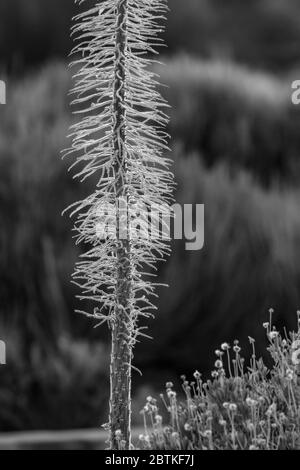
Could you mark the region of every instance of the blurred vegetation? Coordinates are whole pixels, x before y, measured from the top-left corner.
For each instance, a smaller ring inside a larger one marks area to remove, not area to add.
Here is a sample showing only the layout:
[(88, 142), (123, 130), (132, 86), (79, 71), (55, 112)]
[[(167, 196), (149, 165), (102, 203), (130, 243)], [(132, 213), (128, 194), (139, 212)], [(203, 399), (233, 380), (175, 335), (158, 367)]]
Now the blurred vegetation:
[(239, 67), (229, 62), (213, 61), (201, 61), (184, 56), (179, 56), (168, 61), (166, 66), (158, 70), (162, 78), (162, 82), (167, 84), (168, 88), (162, 91), (172, 105), (170, 127), (170, 134), (182, 142), (184, 152), (196, 151), (200, 153), (206, 165), (210, 167), (220, 162), (226, 162), (231, 170), (238, 168), (249, 170), (256, 180), (266, 185), (277, 183), (287, 184), (293, 181), (298, 183), (300, 174), (299, 159), (300, 137), (299, 131), (300, 123), (300, 109), (291, 103), (291, 85), (288, 77), (279, 80), (271, 75), (252, 71), (245, 67)]
[(199, 252), (186, 252), (183, 240), (174, 243), (172, 256), (162, 272), (163, 281), (170, 283), (170, 288), (160, 292), (159, 311), (151, 332), (154, 336), (155, 352), (144, 345), (145, 354), (149, 358), (142, 368), (152, 364), (155, 355), (155, 368), (171, 367), (174, 371), (172, 379), (180, 372), (200, 367), (205, 372), (212, 358), (208, 350), (208, 344), (214, 349), (223, 339), (232, 341), (236, 336), (245, 341), (249, 335), (256, 337), (260, 345), (264, 344), (264, 338), (259, 328), (270, 306), (274, 306), (279, 324), (285, 322), (290, 326), (300, 301), (299, 239), (300, 235), (299, 205), (300, 195), (299, 189), (279, 190), (267, 190), (259, 187), (244, 170), (232, 177), (224, 164), (209, 170), (204, 167), (198, 155), (182, 158), (182, 154), (178, 148), (175, 172), (179, 184), (177, 200), (182, 203), (205, 203), (205, 248)]
[(249, 0), (245, 2), (238, 0), (187, 0), (170, 0), (169, 4), (171, 11), (168, 24), (167, 43), (172, 52), (184, 51), (205, 57), (222, 58), (227, 57), (236, 62), (249, 64), (252, 66), (280, 71), (293, 66), (299, 62), (300, 20), (299, 12), (300, 6), (298, 0)]
[[(207, 58), (226, 57), (239, 62), (278, 71), (293, 67), (299, 63), (300, 35), (300, 5), (298, 0), (249, 0), (245, 2), (237, 0), (169, 0), (170, 9), (166, 39), (169, 52), (173, 54), (184, 51)], [(69, 36), (71, 18), (78, 10), (73, 0), (5, 0), (0, 1), (0, 55), (3, 67), (9, 72), (20, 73), (29, 66), (36, 65), (53, 58), (66, 57), (72, 47)], [(86, 4), (92, 1), (86, 0)]]
[[(159, 281), (170, 283), (170, 288), (159, 291), (159, 312), (148, 330), (155, 340), (138, 345), (134, 362), (145, 374), (134, 379), (137, 388), (150, 386), (158, 391), (166, 377), (173, 379), (178, 374), (200, 368), (206, 372), (212, 359), (209, 352), (225, 339), (231, 341), (237, 336), (244, 342), (248, 335), (255, 336), (262, 345), (265, 341), (258, 329), (271, 305), (276, 309), (278, 324), (290, 326), (300, 302), (300, 268), (298, 263), (300, 246), (299, 191), (296, 184), (299, 180), (299, 111), (290, 105), (287, 82), (262, 73), (255, 73), (227, 62), (196, 60), (181, 56), (168, 61), (159, 71), (168, 87), (162, 91), (172, 104), (170, 128), (178, 187), (177, 200), (183, 203), (204, 203), (206, 208), (205, 247), (201, 252), (186, 252), (183, 240), (175, 242), (172, 257), (160, 267)], [(107, 330), (91, 328), (91, 322), (74, 314), (76, 289), (69, 282), (79, 248), (74, 247), (69, 219), (60, 215), (66, 206), (91, 190), (93, 180), (81, 185), (67, 174), (68, 162), (61, 162), (60, 151), (67, 146), (66, 134), (73, 118), (70, 113), (67, 94), (70, 87), (70, 74), (62, 62), (55, 62), (9, 85), (8, 105), (1, 107), (0, 146), (0, 207), (2, 218), (0, 253), (1, 272), (0, 293), (1, 338), (11, 344), (7, 366), (0, 369), (0, 430), (10, 429), (97, 426), (105, 420), (108, 391)]]
[[(156, 450), (299, 450), (300, 444), (299, 411), (300, 399), (299, 387), (300, 343), (300, 313), (298, 313), (298, 328), (292, 332), (281, 334), (272, 323), (272, 309), (270, 309), (270, 321), (263, 324), (266, 331), (267, 352), (272, 364), (271, 368), (267, 367), (255, 348), (255, 340), (249, 336), (249, 343), (253, 353), (248, 364), (243, 357), (243, 352), (237, 339), (232, 346), (225, 342), (215, 351), (216, 359), (209, 381), (204, 379), (199, 371), (195, 371), (191, 382), (182, 375), (183, 398), (177, 396), (172, 382), (166, 382), (166, 392), (159, 401), (149, 395), (143, 410), (145, 429), (139, 440), (139, 449)], [(164, 420), (161, 411), (168, 415)], [(121, 438), (119, 445), (122, 450)]]

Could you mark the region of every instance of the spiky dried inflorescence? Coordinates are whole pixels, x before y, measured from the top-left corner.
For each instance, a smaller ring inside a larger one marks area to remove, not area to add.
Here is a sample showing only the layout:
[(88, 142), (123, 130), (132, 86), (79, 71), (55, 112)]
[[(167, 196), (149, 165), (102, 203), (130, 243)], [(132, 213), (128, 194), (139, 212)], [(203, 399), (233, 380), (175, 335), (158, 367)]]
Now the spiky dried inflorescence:
[[(133, 236), (134, 215), (138, 203), (140, 223), (147, 225), (150, 215), (157, 219), (153, 225), (158, 228), (159, 210), (167, 216), (172, 198), (173, 176), (169, 169), (171, 161), (163, 155), (168, 149), (168, 136), (164, 129), (168, 119), (163, 109), (166, 105), (157, 89), (157, 77), (151, 69), (152, 59), (145, 56), (157, 54), (155, 47), (160, 44), (161, 22), (167, 9), (166, 0), (106, 0), (96, 3), (95, 7), (77, 16), (73, 32), (79, 41), (73, 52), (81, 56), (72, 63), (79, 68), (75, 75), (76, 82), (73, 91), (77, 97), (73, 102), (78, 108), (77, 113), (82, 117), (71, 127), (72, 146), (66, 153), (71, 153), (76, 157), (73, 166), (81, 167), (76, 176), (82, 180), (95, 175), (98, 182), (93, 194), (72, 206), (72, 215), (77, 214), (75, 226), (77, 243), (85, 243), (90, 247), (77, 264), (73, 279), (83, 292), (79, 298), (92, 300), (96, 303), (93, 313), (86, 313), (103, 323), (107, 321), (110, 327), (122, 336), (127, 348), (131, 350), (139, 335), (143, 334), (137, 323), (139, 317), (149, 317), (155, 308), (150, 298), (155, 294), (155, 285), (149, 277), (157, 262), (169, 253), (168, 241), (161, 238), (159, 227), (150, 237), (143, 231), (142, 236)], [(104, 218), (114, 221), (114, 236), (100, 237), (98, 228), (105, 224)], [(113, 366), (120, 358), (120, 354), (125, 354), (122, 361), (126, 360), (126, 353), (118, 349)], [(126, 361), (132, 364), (130, 353)], [(125, 203), (125, 216), (121, 206)], [(115, 327), (120, 320), (123, 326)], [(160, 209), (154, 213), (153, 206)]]

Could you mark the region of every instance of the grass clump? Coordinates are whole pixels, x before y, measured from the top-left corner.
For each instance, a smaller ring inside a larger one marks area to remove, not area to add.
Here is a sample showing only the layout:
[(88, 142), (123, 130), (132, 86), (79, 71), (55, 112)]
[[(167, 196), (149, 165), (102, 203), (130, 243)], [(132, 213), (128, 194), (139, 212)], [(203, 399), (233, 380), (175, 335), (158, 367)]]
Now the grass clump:
[(242, 356), (239, 341), (235, 341), (232, 347), (226, 342), (215, 353), (217, 357), (211, 379), (204, 381), (198, 370), (194, 374), (194, 381), (189, 381), (182, 375), (184, 399), (178, 398), (172, 382), (166, 383), (166, 394), (160, 395), (165, 409), (161, 412), (169, 417), (169, 426), (163, 426), (164, 419), (159, 413), (157, 401), (151, 397), (147, 397), (147, 402), (142, 411), (144, 419), (145, 432), (140, 437), (140, 446), (144, 449), (172, 450), (300, 450), (300, 312), (298, 312), (298, 331), (281, 334), (272, 324), (272, 308), (270, 314), (270, 321), (264, 324), (268, 341), (267, 350), (272, 360), (272, 365), (269, 369), (261, 358), (257, 358), (254, 338), (248, 338), (253, 352), (248, 367)]

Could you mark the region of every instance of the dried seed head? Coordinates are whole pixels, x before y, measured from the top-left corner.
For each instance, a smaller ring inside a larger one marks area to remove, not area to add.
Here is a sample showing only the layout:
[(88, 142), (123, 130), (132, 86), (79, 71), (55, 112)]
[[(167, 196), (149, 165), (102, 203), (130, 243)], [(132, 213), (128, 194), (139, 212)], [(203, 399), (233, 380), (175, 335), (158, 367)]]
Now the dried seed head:
[(221, 360), (217, 360), (215, 363), (215, 367), (218, 369), (222, 368), (223, 366), (223, 362)]

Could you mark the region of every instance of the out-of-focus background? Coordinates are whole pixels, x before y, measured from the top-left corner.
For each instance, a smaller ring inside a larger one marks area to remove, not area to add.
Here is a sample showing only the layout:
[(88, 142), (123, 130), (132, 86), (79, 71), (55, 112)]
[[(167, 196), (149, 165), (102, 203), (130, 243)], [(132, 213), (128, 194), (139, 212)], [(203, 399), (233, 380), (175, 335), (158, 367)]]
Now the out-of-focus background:
[[(213, 366), (215, 349), (224, 340), (231, 342), (236, 338), (246, 345), (248, 335), (256, 338), (258, 353), (265, 343), (262, 324), (268, 316), (268, 307), (274, 307), (277, 325), (293, 328), (300, 301), (300, 108), (291, 104), (291, 82), (300, 78), (300, 1), (293, 0), (169, 0), (170, 11), (165, 39), (169, 49), (163, 49), (164, 66), (156, 66), (163, 82), (169, 86), (161, 90), (172, 106), (170, 126), (178, 202), (205, 204), (205, 248), (199, 252), (187, 252), (182, 241), (174, 243), (172, 257), (159, 269), (159, 281), (169, 283), (170, 287), (159, 291), (157, 318), (148, 325), (153, 341), (144, 340), (135, 350), (135, 365), (143, 371), (143, 376), (134, 373), (134, 424), (140, 423), (139, 412), (146, 395), (162, 391), (166, 380), (176, 381), (181, 374), (191, 374), (196, 368), (207, 375)], [(105, 328), (94, 329), (91, 321), (73, 312), (78, 307), (77, 290), (69, 281), (81, 248), (74, 246), (71, 233), (72, 221), (60, 215), (64, 208), (92, 190), (94, 181), (79, 185), (67, 172), (68, 163), (60, 160), (60, 151), (66, 147), (68, 128), (73, 119), (69, 105), (70, 74), (67, 57), (72, 45), (69, 39), (70, 19), (78, 10), (71, 0), (0, 0), (0, 79), (7, 81), (7, 104), (0, 107), (0, 201), (1, 215), (0, 238), (0, 338), (7, 342), (7, 366), (0, 366), (0, 431), (97, 427), (106, 420), (109, 386), (109, 335)], [(245, 356), (250, 353), (245, 345)]]

